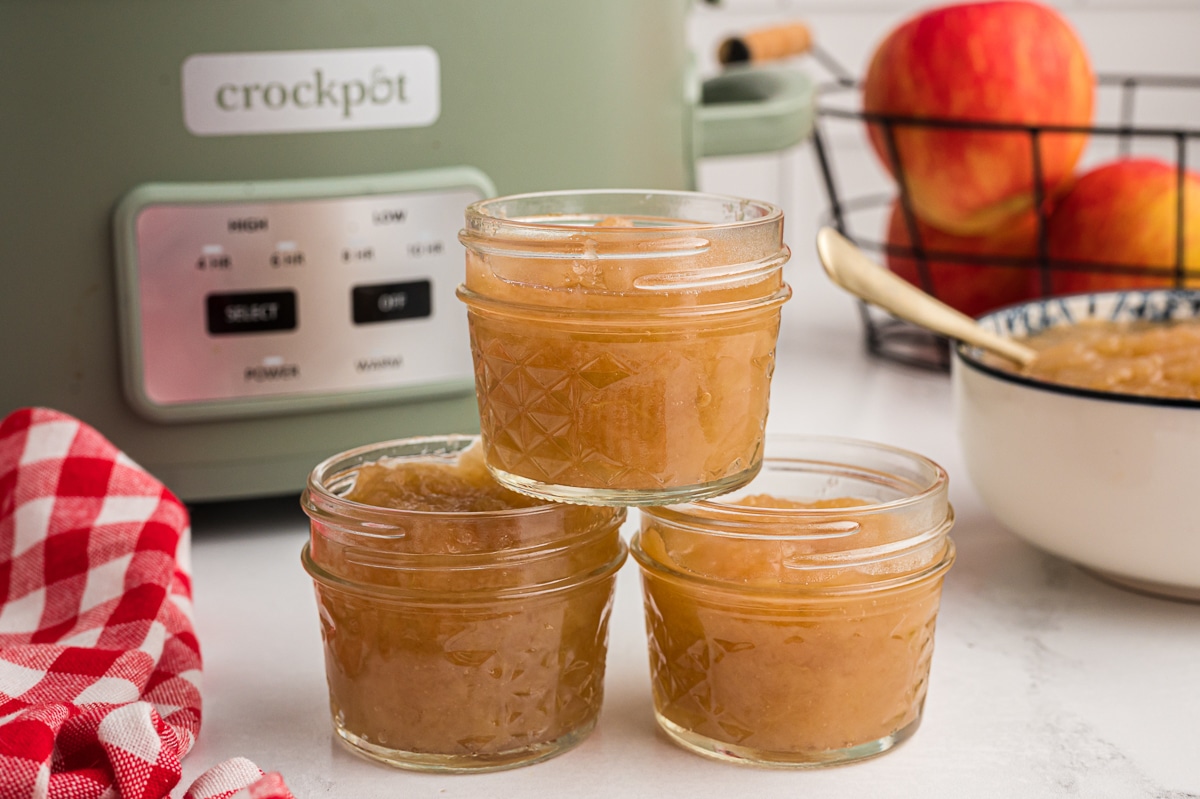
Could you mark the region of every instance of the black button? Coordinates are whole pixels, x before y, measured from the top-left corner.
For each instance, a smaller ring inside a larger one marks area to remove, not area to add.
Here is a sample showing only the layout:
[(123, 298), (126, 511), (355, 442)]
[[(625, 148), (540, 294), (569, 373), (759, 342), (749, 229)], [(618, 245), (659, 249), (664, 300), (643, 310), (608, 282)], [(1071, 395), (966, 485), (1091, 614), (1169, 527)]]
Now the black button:
[(410, 282), (352, 287), (353, 320), (355, 324), (361, 324), (427, 317), (431, 316), (431, 283), (427, 280)]
[(297, 326), (296, 295), (294, 291), (224, 294), (211, 294), (206, 297), (208, 331), (211, 335), (238, 334), (293, 330)]

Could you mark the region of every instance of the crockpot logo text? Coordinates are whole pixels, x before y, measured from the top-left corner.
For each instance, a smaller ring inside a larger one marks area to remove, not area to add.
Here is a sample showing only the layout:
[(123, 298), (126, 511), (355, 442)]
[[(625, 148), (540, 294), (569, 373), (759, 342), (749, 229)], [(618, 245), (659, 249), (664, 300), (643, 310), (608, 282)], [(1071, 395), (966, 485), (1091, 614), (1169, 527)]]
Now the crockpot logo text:
[(260, 107), (272, 110), (282, 110), (290, 105), (300, 109), (319, 108), (327, 105), (339, 107), (343, 118), (350, 119), (355, 108), (365, 104), (380, 105), (396, 102), (405, 103), (405, 75), (388, 75), (382, 67), (376, 67), (367, 80), (338, 80), (327, 77), (321, 69), (314, 70), (311, 79), (295, 83), (290, 86), (280, 82), (241, 84), (223, 84), (216, 91), (215, 100), (218, 107), (226, 111), (248, 111)]
[(415, 127), (432, 125), (440, 114), (440, 64), (436, 52), (427, 46), (263, 53), (200, 54), (189, 57), (182, 66), (184, 122), (192, 133), (203, 136)]

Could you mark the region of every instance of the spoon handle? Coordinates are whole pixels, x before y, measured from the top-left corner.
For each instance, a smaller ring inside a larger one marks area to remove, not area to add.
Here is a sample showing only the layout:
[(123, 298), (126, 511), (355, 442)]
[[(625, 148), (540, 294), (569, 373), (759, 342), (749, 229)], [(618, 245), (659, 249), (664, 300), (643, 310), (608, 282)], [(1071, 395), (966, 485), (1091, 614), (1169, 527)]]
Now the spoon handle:
[(833, 282), (852, 294), (901, 318), (947, 337), (979, 347), (1023, 366), (1032, 362), (1036, 356), (1036, 351), (1015, 341), (998, 336), (979, 326), (976, 321), (945, 304), (872, 261), (857, 247), (833, 228), (823, 227), (817, 234), (817, 250), (824, 269)]

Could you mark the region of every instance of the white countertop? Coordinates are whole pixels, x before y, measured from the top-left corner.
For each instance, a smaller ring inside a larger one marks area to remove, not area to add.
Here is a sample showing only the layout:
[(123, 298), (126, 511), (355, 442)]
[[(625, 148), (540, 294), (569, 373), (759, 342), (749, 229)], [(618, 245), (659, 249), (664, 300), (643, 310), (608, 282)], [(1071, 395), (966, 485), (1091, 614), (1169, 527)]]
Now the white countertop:
[(865, 352), (853, 301), (828, 284), (808, 253), (799, 253), (787, 270), (797, 295), (785, 308), (768, 430), (854, 436), (908, 448), (935, 459), (950, 472), (958, 559), (945, 584), (924, 719), (914, 738), (879, 758), (842, 767), (807, 771), (765, 770), (709, 761), (678, 749), (659, 734), (653, 717), (637, 569), (631, 559), (620, 573), (612, 621), (605, 705), (596, 731), (579, 747), (542, 764), (492, 774), (443, 776), (404, 772), (361, 760), (336, 743), (330, 725), (316, 610), (311, 583), (298, 561), (308, 527), (295, 498), (201, 506), (194, 510), (193, 570), (196, 623), (204, 658), (204, 718), (197, 745), (185, 760), (183, 786), (220, 760), (240, 755), (283, 775), (298, 799), (321, 797), (708, 797), (797, 795), (807, 797), (1087, 797), (1091, 799), (1200, 797), (1200, 606), (1139, 596), (1107, 585), (1061, 560), (1041, 553), (1003, 529), (983, 507), (964, 470), (955, 437), (948, 377), (871, 359)]

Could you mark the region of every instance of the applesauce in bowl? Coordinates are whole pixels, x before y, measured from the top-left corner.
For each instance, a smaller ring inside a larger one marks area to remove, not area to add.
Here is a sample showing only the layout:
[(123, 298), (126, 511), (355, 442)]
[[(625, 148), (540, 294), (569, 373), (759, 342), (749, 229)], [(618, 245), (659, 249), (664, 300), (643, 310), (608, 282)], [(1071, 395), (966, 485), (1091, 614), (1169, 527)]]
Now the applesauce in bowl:
[(748, 482), (759, 469), (781, 307), (791, 293), (781, 274), (789, 253), (782, 241), (783, 213), (766, 203), (686, 192), (593, 191), (534, 194), (488, 200), (469, 206), (460, 238), (466, 248), (466, 277), (458, 296), (466, 303), (487, 466), (504, 486), (530, 495), (565, 502), (625, 505), (677, 502), (726, 492)]
[(1070, 561), (1119, 586), (1159, 596), (1200, 601), (1200, 517), (1194, 511), (1195, 474), (1200, 473), (1200, 399), (1195, 396), (1200, 367), (1196, 320), (1200, 318), (1200, 291), (1150, 290), (1053, 297), (1012, 306), (981, 317), (980, 324), (1002, 336), (1020, 339), (1042, 352), (1029, 369), (1023, 371), (964, 344), (953, 349), (952, 378), (956, 424), (968, 473), (985, 504), (1006, 528), (1039, 548)]
[(907, 739), (918, 728), (927, 689), (943, 577), (954, 559), (946, 473), (926, 458), (868, 442), (810, 437), (770, 437), (763, 470), (745, 490), (716, 499), (646, 509), (630, 548), (642, 571), (654, 704), (659, 725), (677, 744), (702, 755), (746, 764), (791, 767), (831, 765), (877, 755)]
[(1020, 339), (1039, 353), (1037, 359), (1019, 372), (1024, 376), (1047, 383), (1100, 392), (1170, 399), (1200, 400), (1200, 318), (1154, 321), (1097, 319), (1092, 318), (1068, 325), (1059, 325)]
[(485, 771), (525, 765), (559, 754), (582, 740), (593, 729), (602, 704), (609, 615), (616, 573), (628, 553), (619, 533), (625, 510), (550, 503), (509, 492), (491, 479), (470, 436), (450, 436), (385, 442), (344, 452), (315, 467), (301, 500), (312, 529), (301, 557), (316, 589), (333, 725), (338, 737), (359, 755), (402, 768), (432, 771)]

